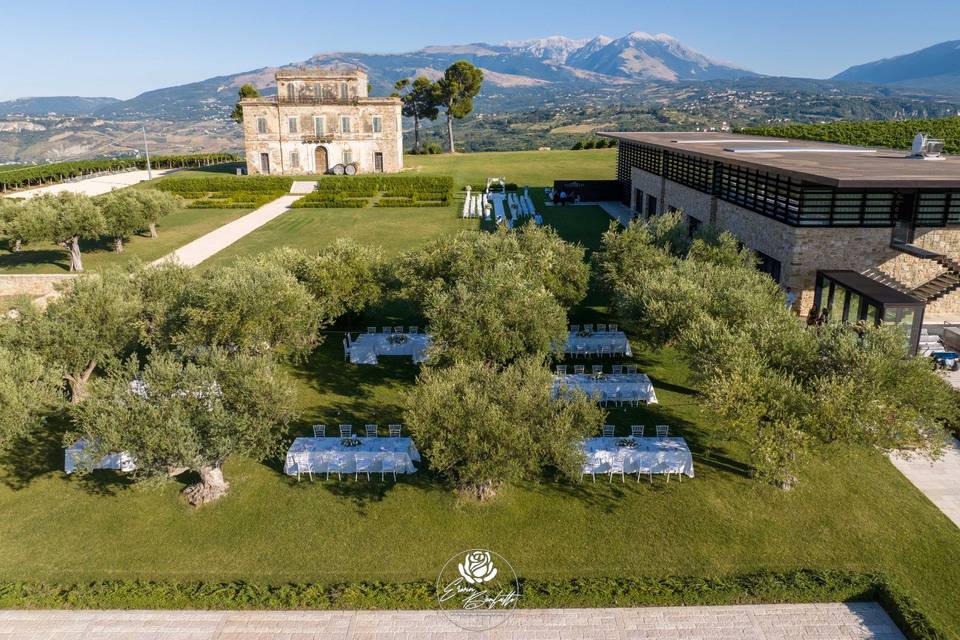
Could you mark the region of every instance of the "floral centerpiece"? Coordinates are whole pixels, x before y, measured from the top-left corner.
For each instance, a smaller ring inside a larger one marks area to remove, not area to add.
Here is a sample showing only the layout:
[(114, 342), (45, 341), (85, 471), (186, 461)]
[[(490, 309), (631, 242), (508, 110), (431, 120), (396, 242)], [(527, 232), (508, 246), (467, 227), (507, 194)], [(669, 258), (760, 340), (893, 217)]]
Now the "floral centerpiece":
[(602, 380), (606, 378), (606, 374), (601, 372), (597, 373), (595, 373), (591, 374), (591, 378), (595, 380)]
[(592, 331), (581, 330), (575, 334), (579, 337), (590, 337), (594, 334), (593, 333)]
[(634, 448), (638, 445), (635, 439), (629, 438), (625, 438), (617, 441), (617, 446), (627, 448)]
[(408, 336), (404, 334), (391, 334), (388, 338), (388, 342), (391, 344), (405, 344), (408, 340)]
[(356, 447), (362, 445), (362, 440), (355, 438), (345, 438), (340, 441), (341, 445), (345, 447)]

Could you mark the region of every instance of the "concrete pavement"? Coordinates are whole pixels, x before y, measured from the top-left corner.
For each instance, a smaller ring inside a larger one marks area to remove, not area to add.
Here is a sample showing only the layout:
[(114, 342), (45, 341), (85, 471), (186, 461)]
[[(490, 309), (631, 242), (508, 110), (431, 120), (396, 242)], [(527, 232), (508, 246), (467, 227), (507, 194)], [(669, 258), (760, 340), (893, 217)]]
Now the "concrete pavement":
[[(130, 186), (148, 179), (148, 171), (132, 171), (100, 176), (71, 182), (66, 182), (7, 194), (7, 197), (26, 198), (31, 198), (41, 194), (56, 194), (62, 192), (71, 192), (94, 196), (110, 192), (114, 189)], [(174, 169), (166, 169), (152, 171), (153, 179), (162, 176), (176, 170)]]
[(874, 603), (625, 608), (617, 609), (518, 609), (504, 624), (490, 631), (467, 633), (451, 623), (440, 613), (432, 611), (126, 611), (0, 610), (0, 640), (250, 640), (440, 640), (458, 638), (493, 640), (513, 638), (548, 640), (630, 639), (687, 640), (734, 638), (741, 640), (830, 640), (847, 639), (904, 640), (903, 636), (880, 606)]
[(941, 459), (932, 462), (928, 459), (917, 456), (907, 457), (896, 452), (890, 456), (891, 462), (948, 517), (960, 528), (960, 441), (953, 439)]

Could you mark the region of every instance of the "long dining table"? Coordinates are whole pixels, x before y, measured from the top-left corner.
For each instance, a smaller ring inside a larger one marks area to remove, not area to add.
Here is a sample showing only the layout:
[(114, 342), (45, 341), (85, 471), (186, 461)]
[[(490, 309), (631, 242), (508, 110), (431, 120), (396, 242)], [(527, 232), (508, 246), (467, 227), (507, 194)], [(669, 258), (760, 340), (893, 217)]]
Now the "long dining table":
[[(607, 474), (612, 466), (622, 461), (624, 474), (655, 474), (680, 473), (692, 478), (694, 474), (692, 454), (685, 440), (681, 437), (645, 437), (635, 438), (631, 436), (623, 438), (613, 437), (597, 437), (584, 440), (582, 448), (586, 457), (582, 471), (587, 474)], [(630, 442), (632, 446), (620, 446)]]
[(558, 397), (566, 391), (577, 390), (583, 391), (586, 395), (601, 401), (617, 400), (631, 402), (638, 402), (642, 401), (648, 404), (657, 404), (657, 398), (651, 381), (647, 375), (642, 373), (618, 374), (597, 374), (584, 373), (580, 374), (560, 374), (554, 376), (554, 397)]
[[(366, 463), (371, 473), (381, 471), (380, 461), (385, 454), (394, 455), (397, 463), (396, 472), (405, 474), (417, 471), (413, 463), (420, 461), (420, 455), (410, 437), (355, 437), (351, 438), (329, 437), (298, 437), (293, 442), (287, 453), (283, 472), (289, 475), (295, 475), (299, 472), (326, 473), (328, 469), (332, 472), (356, 473), (358, 461)], [(347, 446), (347, 441), (359, 441), (359, 445)]]
[(378, 356), (410, 356), (415, 363), (421, 363), (427, 360), (427, 350), (433, 340), (429, 335), (422, 333), (369, 333), (361, 335), (352, 341), (349, 347), (350, 362), (354, 364), (378, 364)]
[(605, 346), (611, 355), (615, 353), (622, 354), (626, 357), (632, 357), (632, 351), (628, 339), (623, 331), (571, 331), (568, 335), (567, 343), (565, 349), (567, 353), (575, 356), (579, 354), (588, 355), (600, 355), (602, 350)]

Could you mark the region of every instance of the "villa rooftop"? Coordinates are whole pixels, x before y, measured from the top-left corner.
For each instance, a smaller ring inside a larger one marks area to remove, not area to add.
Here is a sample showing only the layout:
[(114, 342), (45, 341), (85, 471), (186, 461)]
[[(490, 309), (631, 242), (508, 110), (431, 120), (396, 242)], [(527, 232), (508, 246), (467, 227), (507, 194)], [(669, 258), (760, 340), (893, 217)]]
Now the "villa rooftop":
[(909, 157), (909, 151), (875, 147), (863, 147), (824, 142), (713, 132), (600, 132), (600, 135), (624, 141), (648, 145), (674, 152), (699, 156), (726, 163), (779, 174), (819, 184), (845, 188), (960, 188), (960, 156), (945, 156), (941, 159), (922, 159)]

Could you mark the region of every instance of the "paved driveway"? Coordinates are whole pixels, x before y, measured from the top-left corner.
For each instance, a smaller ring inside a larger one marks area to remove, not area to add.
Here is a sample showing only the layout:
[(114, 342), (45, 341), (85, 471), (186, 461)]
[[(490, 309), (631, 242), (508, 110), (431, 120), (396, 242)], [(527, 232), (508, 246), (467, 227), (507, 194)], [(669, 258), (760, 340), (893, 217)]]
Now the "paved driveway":
[[(8, 194), (8, 197), (29, 198), (45, 193), (54, 194), (66, 191), (67, 192), (79, 193), (91, 196), (101, 195), (117, 188), (127, 187), (148, 179), (147, 171), (132, 171), (90, 178), (73, 182), (67, 182)], [(170, 173), (171, 169), (155, 170), (151, 173), (154, 178)]]
[(0, 611), (0, 640), (67, 640), (162, 640), (404, 640), (470, 638), (489, 640), (512, 638), (549, 640), (629, 639), (692, 640), (735, 638), (742, 640), (859, 639), (900, 640), (905, 638), (876, 603), (852, 603), (848, 604), (821, 604), (599, 609), (517, 610), (503, 625), (491, 631), (469, 633), (461, 630), (434, 611), (293, 611), (289, 612), (139, 611)]

